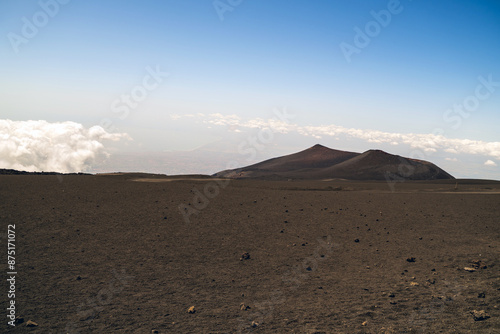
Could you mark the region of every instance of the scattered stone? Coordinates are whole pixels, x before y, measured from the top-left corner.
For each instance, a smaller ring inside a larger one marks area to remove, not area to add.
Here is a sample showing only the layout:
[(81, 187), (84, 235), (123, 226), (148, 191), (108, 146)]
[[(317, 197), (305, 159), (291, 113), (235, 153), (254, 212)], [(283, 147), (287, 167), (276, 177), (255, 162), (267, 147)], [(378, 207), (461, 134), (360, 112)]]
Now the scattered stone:
[(477, 270), (475, 268), (469, 267), (464, 267), (463, 269), (466, 271), (470, 272), (474, 272)]
[(246, 305), (243, 303), (241, 303), (240, 306), (240, 310), (241, 310), (245, 311), (250, 309), (250, 306)]
[(354, 242), (359, 243), (360, 240), (359, 239), (355, 239)]
[(478, 298), (485, 298), (485, 294), (486, 293), (482, 292), (478, 294)]
[(190, 306), (187, 312), (190, 314), (194, 314), (196, 311), (195, 306), (191, 306), (191, 308)]
[(24, 323), (24, 318), (19, 316), (17, 316), (15, 320), (15, 324), (20, 324)]
[(416, 258), (414, 257), (410, 257), (406, 259), (406, 261), (412, 263), (412, 262), (416, 262)]
[(76, 280), (80, 280), (83, 278), (81, 276), (77, 276), (76, 279)]
[(259, 326), (259, 323), (255, 321), (252, 321), (251, 326), (253, 328), (255, 328)]
[(31, 320), (29, 320), (26, 322), (26, 326), (29, 327), (37, 327), (38, 325), (37, 323)]
[(396, 294), (393, 293), (389, 294), (390, 299), (391, 298), (394, 298), (396, 296), (394, 295)]
[(474, 321), (480, 321), (485, 320), (489, 318), (490, 318), (490, 316), (486, 314), (487, 313), (483, 310), (477, 311), (479, 310), (474, 310), (470, 312), (472, 315), (474, 319)]
[(312, 271), (312, 269), (309, 265), (306, 269), (308, 271)]
[(419, 286), (419, 283), (415, 282), (411, 282), (410, 285), (411, 286)]
[(157, 330), (152, 330), (152, 334), (159, 334), (159, 331)]
[(246, 260), (250, 259), (250, 254), (248, 252), (244, 252), (241, 256), (240, 261)]
[(486, 265), (480, 260), (474, 260), (476, 261), (471, 261), (472, 267), (476, 269), (487, 269), (487, 265)]
[(369, 322), (365, 321), (362, 323), (362, 326), (366, 326), (368, 323)]

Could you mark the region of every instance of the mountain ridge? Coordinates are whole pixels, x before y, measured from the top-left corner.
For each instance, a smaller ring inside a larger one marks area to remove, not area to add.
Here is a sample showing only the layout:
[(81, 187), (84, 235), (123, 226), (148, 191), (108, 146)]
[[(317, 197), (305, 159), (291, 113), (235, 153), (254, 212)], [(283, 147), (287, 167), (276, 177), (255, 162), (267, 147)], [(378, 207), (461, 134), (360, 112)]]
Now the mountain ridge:
[(406, 158), (398, 155), (394, 155), (378, 149), (371, 149), (361, 153), (333, 149), (317, 144), (304, 150), (291, 154), (273, 158), (244, 167), (217, 172), (212, 176), (219, 177), (225, 177), (237, 179), (257, 178), (286, 179), (325, 179), (338, 178), (352, 180), (381, 180), (396, 179), (419, 180), (454, 179), (454, 177), (434, 164), (428, 161)]

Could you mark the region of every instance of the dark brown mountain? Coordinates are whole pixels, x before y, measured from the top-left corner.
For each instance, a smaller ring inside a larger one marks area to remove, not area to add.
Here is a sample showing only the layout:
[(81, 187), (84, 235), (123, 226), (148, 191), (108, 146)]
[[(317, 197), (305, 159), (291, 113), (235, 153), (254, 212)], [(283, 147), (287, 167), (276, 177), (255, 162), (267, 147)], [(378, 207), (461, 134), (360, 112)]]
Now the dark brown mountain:
[(363, 153), (350, 152), (331, 149), (318, 144), (301, 152), (271, 159), (255, 164), (237, 169), (221, 171), (213, 175), (217, 177), (244, 178), (287, 179), (329, 179), (336, 178), (352, 180), (419, 180), (454, 179), (454, 177), (435, 165), (427, 161), (412, 159), (390, 154), (380, 150), (370, 150)]

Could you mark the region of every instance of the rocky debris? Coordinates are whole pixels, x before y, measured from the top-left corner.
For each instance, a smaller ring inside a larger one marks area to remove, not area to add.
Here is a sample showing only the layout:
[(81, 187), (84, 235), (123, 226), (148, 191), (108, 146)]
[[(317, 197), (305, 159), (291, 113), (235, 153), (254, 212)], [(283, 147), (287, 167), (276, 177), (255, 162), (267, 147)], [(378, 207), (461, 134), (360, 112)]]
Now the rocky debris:
[(471, 267), (475, 268), (476, 269), (487, 269), (487, 265), (486, 265), (480, 260), (473, 260), (475, 261), (471, 261)]
[(483, 310), (473, 310), (469, 312), (472, 314), (474, 321), (480, 321), (485, 320), (489, 318), (490, 318), (490, 316), (486, 314), (487, 313)]
[(410, 285), (411, 286), (419, 286), (419, 283), (415, 282), (411, 282)]
[(486, 296), (484, 292), (482, 292), (478, 294), (478, 298), (485, 298)]
[(187, 312), (190, 314), (194, 314), (196, 311), (195, 306), (191, 306), (191, 308), (190, 306)]
[(37, 323), (31, 320), (29, 320), (26, 322), (26, 326), (29, 327), (37, 327), (38, 325)]
[(359, 239), (355, 239), (354, 242), (359, 243), (360, 240)]
[(152, 330), (152, 334), (159, 334), (159, 331), (157, 330)]
[(244, 252), (241, 256), (240, 259), (240, 261), (246, 260), (250, 259), (250, 254), (248, 252)]
[(406, 261), (412, 263), (412, 262), (416, 262), (416, 258), (414, 257), (410, 257), (406, 259)]
[(21, 324), (24, 323), (24, 318), (19, 316), (17, 316), (14, 323), (17, 325), (17, 324)]
[(366, 326), (368, 323), (368, 321), (364, 321), (362, 324), (362, 326)]
[(469, 267), (464, 267), (463, 269), (466, 271), (470, 272), (474, 272), (477, 270), (475, 268)]
[(251, 326), (253, 328), (255, 328), (259, 326), (259, 323), (255, 321), (252, 321)]
[(250, 309), (250, 306), (246, 305), (243, 303), (241, 303), (240, 306), (240, 310), (241, 310), (245, 311)]

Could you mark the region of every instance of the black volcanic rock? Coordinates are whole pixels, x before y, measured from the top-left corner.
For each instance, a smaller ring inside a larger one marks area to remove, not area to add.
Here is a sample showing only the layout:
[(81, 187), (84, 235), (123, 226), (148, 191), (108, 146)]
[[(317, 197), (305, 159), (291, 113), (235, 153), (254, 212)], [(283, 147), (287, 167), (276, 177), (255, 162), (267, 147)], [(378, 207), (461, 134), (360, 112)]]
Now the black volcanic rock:
[(297, 153), (271, 159), (249, 166), (231, 170), (222, 171), (212, 175), (217, 177), (240, 178), (303, 179), (323, 179), (338, 178), (352, 180), (420, 180), (453, 179), (454, 177), (430, 162), (402, 157), (397, 155), (393, 155), (380, 150), (371, 150), (361, 153), (349, 152), (331, 149), (319, 144)]

